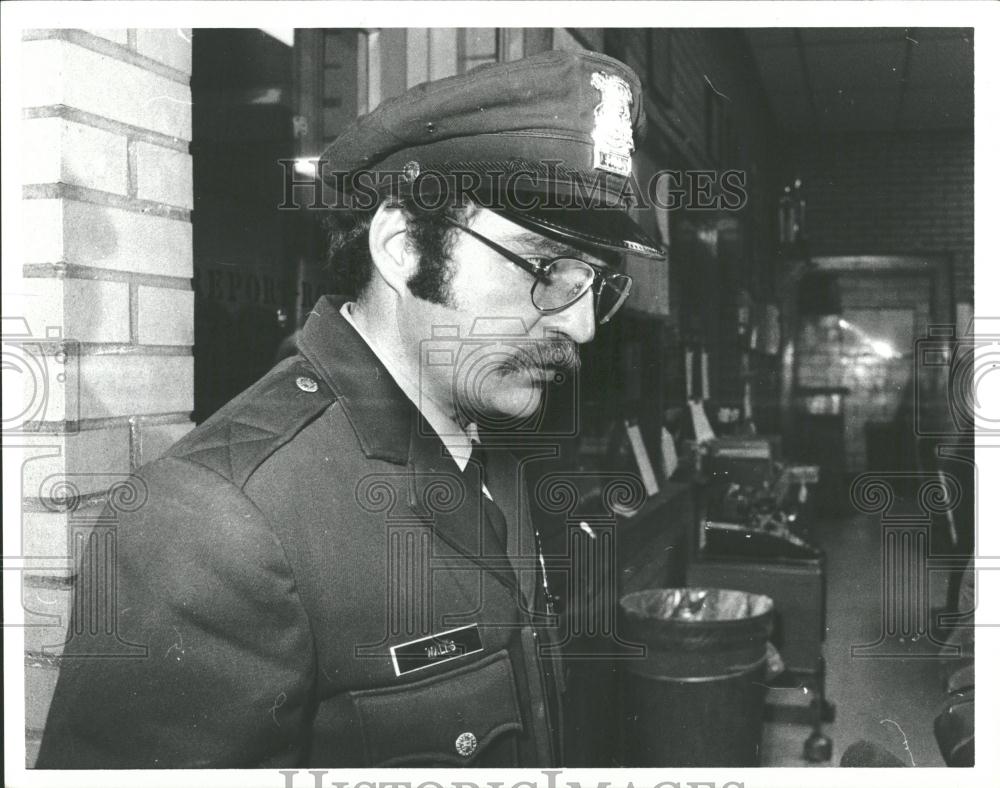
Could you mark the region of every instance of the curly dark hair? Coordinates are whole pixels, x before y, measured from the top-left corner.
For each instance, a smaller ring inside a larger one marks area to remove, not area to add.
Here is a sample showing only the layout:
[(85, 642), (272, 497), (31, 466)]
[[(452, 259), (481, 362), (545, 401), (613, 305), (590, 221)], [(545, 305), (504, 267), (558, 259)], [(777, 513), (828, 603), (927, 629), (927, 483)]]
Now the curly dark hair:
[[(454, 240), (453, 227), (445, 220), (445, 215), (461, 221), (465, 214), (465, 207), (451, 204), (432, 210), (418, 206), (412, 198), (405, 196), (391, 198), (393, 206), (401, 208), (405, 213), (407, 228), (407, 243), (419, 256), (419, 268), (406, 284), (413, 295), (433, 303), (452, 304), (450, 285), (453, 271), (450, 262), (451, 248)], [(327, 218), (328, 242), (328, 262), (333, 278), (334, 291), (357, 299), (372, 281), (373, 265), (369, 248), (369, 231), (376, 209), (362, 211), (335, 211)]]

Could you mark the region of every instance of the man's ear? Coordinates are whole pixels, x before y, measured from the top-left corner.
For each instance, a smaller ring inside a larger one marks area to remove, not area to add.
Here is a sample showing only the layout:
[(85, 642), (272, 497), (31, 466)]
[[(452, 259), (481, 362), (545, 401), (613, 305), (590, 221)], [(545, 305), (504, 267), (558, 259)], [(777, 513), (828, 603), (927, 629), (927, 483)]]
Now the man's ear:
[(402, 209), (382, 203), (377, 210), (371, 222), (369, 233), (369, 249), (375, 269), (374, 273), (399, 295), (406, 291), (406, 284), (416, 271), (418, 266), (418, 258), (407, 242), (406, 218)]

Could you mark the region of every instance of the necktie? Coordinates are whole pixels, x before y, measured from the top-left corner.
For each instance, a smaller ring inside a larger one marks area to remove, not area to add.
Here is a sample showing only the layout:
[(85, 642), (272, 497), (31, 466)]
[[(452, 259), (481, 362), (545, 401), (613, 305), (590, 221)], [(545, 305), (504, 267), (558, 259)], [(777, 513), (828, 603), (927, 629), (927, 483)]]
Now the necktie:
[(470, 468), (478, 466), (480, 469), (483, 491), (482, 499), (484, 512), (499, 541), (505, 555), (508, 551), (507, 546), (508, 529), (506, 520), (498, 505), (491, 498), (493, 491), (489, 486), (489, 478), (487, 458), (487, 453), (480, 443), (473, 442), (473, 449), (470, 459)]
[[(491, 498), (493, 491), (489, 488), (488, 453), (479, 442), (473, 441), (473, 448), (467, 472), (475, 467), (474, 462), (481, 470), (482, 485), (485, 489), (482, 498), (485, 515), (493, 528), (505, 553), (509, 554), (507, 521), (500, 508)], [(537, 577), (535, 585), (536, 602), (534, 608), (539, 611), (543, 609), (550, 616), (554, 614), (556, 598), (551, 594), (539, 535), (536, 529), (535, 536), (538, 562), (535, 571)], [(487, 489), (491, 495), (486, 494)]]

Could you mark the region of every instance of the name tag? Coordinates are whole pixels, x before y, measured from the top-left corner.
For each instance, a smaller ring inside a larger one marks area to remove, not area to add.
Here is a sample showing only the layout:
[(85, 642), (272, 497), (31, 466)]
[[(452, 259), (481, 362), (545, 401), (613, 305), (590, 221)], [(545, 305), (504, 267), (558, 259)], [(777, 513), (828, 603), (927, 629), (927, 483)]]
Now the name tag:
[(397, 677), (481, 651), (483, 647), (477, 624), (472, 624), (425, 637), (394, 646), (389, 648), (395, 673)]

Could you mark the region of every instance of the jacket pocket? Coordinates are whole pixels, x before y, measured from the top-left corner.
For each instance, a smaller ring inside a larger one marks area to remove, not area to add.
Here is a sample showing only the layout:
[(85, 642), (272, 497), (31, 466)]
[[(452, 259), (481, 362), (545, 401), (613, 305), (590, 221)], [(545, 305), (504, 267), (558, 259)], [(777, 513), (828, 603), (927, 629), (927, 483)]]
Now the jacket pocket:
[(516, 734), (524, 729), (516, 696), (511, 660), (506, 650), (501, 650), (475, 663), (426, 679), (400, 686), (353, 692), (349, 695), (360, 723), (368, 764), (372, 766), (434, 765), (445, 766), (490, 765), (516, 766)]

